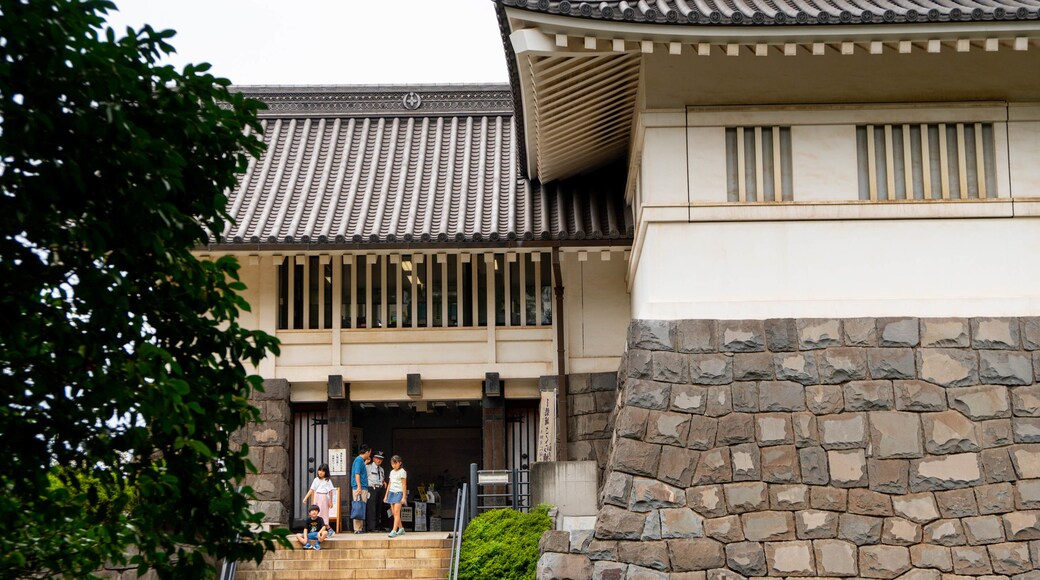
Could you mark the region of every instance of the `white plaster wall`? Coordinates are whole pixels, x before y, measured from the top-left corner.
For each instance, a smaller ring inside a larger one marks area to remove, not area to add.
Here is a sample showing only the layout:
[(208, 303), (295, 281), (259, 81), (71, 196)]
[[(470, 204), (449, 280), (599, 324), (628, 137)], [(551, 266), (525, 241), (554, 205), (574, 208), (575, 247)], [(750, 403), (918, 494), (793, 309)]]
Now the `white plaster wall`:
[(692, 127), (687, 130), (687, 139), (689, 146), (688, 176), (691, 203), (725, 203), (727, 199), (727, 177), (725, 131), (725, 127)]
[(603, 261), (600, 251), (589, 251), (587, 261), (579, 261), (577, 253), (563, 252), (561, 265), (565, 286), (565, 338), (567, 345), (568, 373), (591, 372), (607, 372), (616, 370), (625, 346), (627, 327), (630, 321), (631, 306), (625, 279), (628, 264), (621, 251), (610, 252), (610, 260)]
[(1040, 121), (1009, 122), (1007, 126), (1009, 151), (1009, 166), (1012, 179), (1012, 196), (1016, 198), (1029, 197), (1040, 197)]
[(685, 206), (688, 202), (687, 173), (685, 167), (687, 160), (686, 130), (682, 127), (656, 127), (646, 129), (644, 136), (641, 177), (642, 201), (643, 206)]
[(653, 319), (761, 319), (779, 317), (956, 316), (1040, 316), (1040, 262), (1035, 249), (1040, 246), (1040, 222), (1035, 218), (1005, 219), (809, 221), (787, 222), (667, 223), (649, 224), (632, 285), (633, 318)]
[(791, 127), (793, 198), (799, 202), (846, 200), (856, 200), (858, 195), (856, 133), (855, 125), (796, 125)]

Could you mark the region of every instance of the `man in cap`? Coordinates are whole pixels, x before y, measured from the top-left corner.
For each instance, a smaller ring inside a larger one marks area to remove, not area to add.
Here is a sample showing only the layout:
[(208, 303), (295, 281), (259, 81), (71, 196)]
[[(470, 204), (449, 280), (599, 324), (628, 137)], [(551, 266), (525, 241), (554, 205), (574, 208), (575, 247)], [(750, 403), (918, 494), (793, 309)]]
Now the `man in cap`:
[(386, 508), (382, 501), (386, 478), (384, 470), (381, 466), (384, 459), (383, 451), (376, 451), (372, 457), (372, 462), (367, 465), (369, 492), (366, 515), (366, 530), (370, 532), (383, 529), (385, 526), (386, 516), (385, 512)]

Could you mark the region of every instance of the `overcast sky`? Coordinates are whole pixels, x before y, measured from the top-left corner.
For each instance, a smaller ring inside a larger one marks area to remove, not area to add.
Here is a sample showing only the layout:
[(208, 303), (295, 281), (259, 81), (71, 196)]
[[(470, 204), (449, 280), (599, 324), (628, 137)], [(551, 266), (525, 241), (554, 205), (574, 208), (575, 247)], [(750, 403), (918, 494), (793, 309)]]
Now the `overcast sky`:
[(178, 31), (171, 43), (178, 50), (170, 62), (179, 67), (186, 63), (210, 62), (216, 75), (226, 77), (236, 85), (365, 84), (504, 82), (509, 80), (492, 0), (115, 0), (120, 12), (111, 14), (108, 21), (117, 31), (147, 23), (158, 29), (172, 29)]

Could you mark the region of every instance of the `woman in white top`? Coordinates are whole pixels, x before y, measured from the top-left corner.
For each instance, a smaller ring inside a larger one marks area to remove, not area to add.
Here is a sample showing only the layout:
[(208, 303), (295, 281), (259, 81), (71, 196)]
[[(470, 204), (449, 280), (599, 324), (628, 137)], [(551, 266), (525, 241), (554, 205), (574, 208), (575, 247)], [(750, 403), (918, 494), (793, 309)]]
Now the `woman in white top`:
[(303, 504), (309, 504), (309, 499), (313, 499), (312, 504), (319, 506), (319, 515), (327, 524), (329, 520), (329, 514), (331, 506), (331, 498), (334, 486), (329, 475), (329, 466), (326, 464), (321, 464), (317, 470), (317, 477), (314, 478), (309, 490), (303, 499)]
[(407, 473), (403, 468), (403, 461), (399, 455), (394, 455), (391, 459), (391, 465), (392, 469), (389, 476), (389, 485), (384, 497), (384, 503), (390, 505), (392, 510), (394, 519), (393, 528), (389, 534), (391, 538), (404, 534), (405, 532), (401, 522), (401, 507), (406, 504), (407, 490)]

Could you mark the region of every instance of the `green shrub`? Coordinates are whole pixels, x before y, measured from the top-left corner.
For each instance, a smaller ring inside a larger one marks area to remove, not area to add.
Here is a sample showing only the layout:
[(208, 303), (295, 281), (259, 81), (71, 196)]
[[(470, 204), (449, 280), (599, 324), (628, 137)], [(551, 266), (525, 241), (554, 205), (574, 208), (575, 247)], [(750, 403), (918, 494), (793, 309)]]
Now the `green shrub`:
[(467, 526), (463, 538), (460, 557), (459, 578), (467, 580), (481, 580), (493, 578), (499, 580), (532, 579), (536, 577), (539, 541), (544, 532), (551, 528), (551, 521), (547, 514), (550, 506), (542, 504), (530, 513), (524, 513), (509, 509), (492, 510), (479, 515)]

